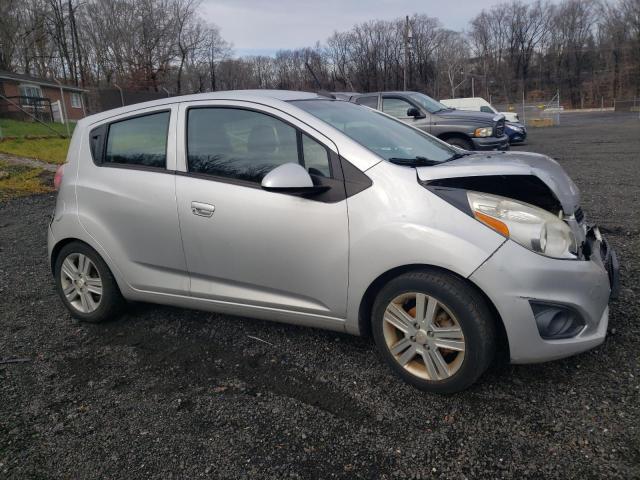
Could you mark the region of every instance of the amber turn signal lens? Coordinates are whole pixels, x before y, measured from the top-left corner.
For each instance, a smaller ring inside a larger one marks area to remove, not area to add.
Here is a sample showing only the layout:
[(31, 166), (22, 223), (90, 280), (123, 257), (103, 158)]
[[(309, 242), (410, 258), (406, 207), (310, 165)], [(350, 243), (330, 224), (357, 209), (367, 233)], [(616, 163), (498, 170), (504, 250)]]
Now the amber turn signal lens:
[(477, 211), (474, 211), (475, 218), (506, 237), (510, 236), (509, 230), (506, 224), (492, 217)]

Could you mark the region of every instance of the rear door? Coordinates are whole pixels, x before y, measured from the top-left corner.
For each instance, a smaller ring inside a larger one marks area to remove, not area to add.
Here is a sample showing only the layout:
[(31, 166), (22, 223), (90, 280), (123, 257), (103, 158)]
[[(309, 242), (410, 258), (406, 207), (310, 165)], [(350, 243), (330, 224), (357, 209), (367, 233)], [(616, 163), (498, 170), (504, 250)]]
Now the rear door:
[(139, 290), (183, 294), (188, 293), (188, 277), (181, 241), (175, 196), (175, 130), (178, 106), (163, 106), (118, 116), (90, 128), (89, 149), (82, 149), (77, 182), (78, 212), (81, 224), (105, 249), (131, 286)]
[[(184, 129), (179, 142), (180, 173), (176, 176), (178, 209), (187, 264), (191, 277), (191, 296), (238, 306), (240, 312), (286, 310), (344, 318), (346, 310), (348, 264), (348, 226), (344, 184), (335, 146), (330, 140), (281, 111), (255, 103), (212, 101), (186, 104), (180, 108), (180, 130)], [(317, 183), (329, 186), (329, 192), (310, 198), (262, 190), (260, 183), (265, 174), (280, 165), (291, 162), (303, 164)]]

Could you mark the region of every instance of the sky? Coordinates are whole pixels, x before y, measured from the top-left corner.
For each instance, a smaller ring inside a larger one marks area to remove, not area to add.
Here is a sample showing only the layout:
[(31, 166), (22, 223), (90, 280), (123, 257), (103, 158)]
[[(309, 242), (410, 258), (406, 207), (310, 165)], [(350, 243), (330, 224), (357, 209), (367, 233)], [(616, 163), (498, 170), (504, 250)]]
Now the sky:
[(375, 19), (393, 19), (416, 13), (420, 13), (439, 18), (444, 27), (456, 30), (466, 29), (470, 19), (482, 10), (498, 2), (497, 0), (302, 0), (203, 0), (202, 13), (206, 21), (216, 24), (221, 30), (222, 38), (232, 43), (237, 56), (256, 55), (272, 55), (278, 50), (311, 46), (317, 41), (323, 43), (335, 31), (349, 30), (353, 25)]

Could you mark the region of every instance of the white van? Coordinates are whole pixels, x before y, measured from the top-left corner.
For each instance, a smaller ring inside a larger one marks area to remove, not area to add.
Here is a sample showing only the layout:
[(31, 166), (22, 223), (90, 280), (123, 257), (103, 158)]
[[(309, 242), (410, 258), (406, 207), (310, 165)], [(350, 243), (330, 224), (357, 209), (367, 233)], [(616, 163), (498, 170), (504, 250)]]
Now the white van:
[(506, 121), (514, 123), (519, 123), (519, 118), (516, 112), (498, 112), (491, 104), (481, 97), (470, 97), (466, 98), (447, 99), (439, 101), (449, 107), (460, 110), (475, 111), (479, 111), (489, 113), (499, 113), (504, 115)]

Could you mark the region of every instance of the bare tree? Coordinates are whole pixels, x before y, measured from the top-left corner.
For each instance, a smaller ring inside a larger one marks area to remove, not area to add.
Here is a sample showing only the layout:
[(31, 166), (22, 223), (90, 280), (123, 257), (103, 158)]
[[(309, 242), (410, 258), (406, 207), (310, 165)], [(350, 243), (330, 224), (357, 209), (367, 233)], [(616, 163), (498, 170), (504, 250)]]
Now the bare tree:
[[(205, 22), (198, 0), (0, 0), (0, 68), (62, 79), (85, 87), (118, 84), (130, 88), (153, 90), (167, 89), (179, 94), (234, 88), (279, 88), (313, 90), (320, 88), (363, 91), (400, 89), (403, 84), (405, 57), (405, 19), (371, 20), (330, 36), (324, 44), (317, 43), (311, 47), (278, 51), (274, 56), (232, 58), (232, 48), (215, 25)], [(560, 88), (566, 102), (576, 105), (593, 103), (598, 99), (640, 95), (640, 0), (534, 0), (511, 0), (484, 10), (470, 21), (468, 34), (446, 30), (437, 19), (418, 13), (408, 18), (411, 32), (407, 61), (407, 85), (436, 97), (470, 95), (472, 77), (484, 95), (511, 100), (525, 93), (533, 98), (549, 98)]]
[(442, 40), (438, 49), (438, 64), (443, 66), (449, 86), (451, 98), (455, 98), (457, 88), (460, 87), (465, 78), (465, 74), (464, 69), (467, 62), (468, 54), (468, 44), (459, 32), (447, 31), (442, 33)]

